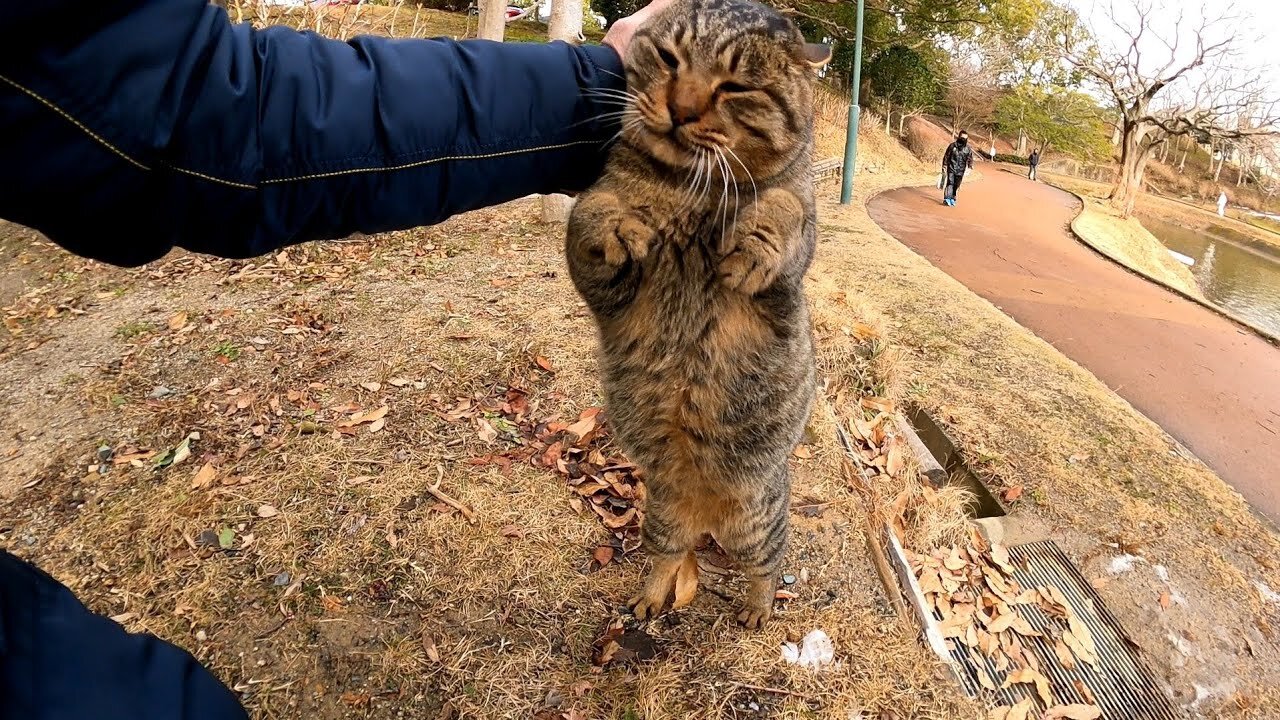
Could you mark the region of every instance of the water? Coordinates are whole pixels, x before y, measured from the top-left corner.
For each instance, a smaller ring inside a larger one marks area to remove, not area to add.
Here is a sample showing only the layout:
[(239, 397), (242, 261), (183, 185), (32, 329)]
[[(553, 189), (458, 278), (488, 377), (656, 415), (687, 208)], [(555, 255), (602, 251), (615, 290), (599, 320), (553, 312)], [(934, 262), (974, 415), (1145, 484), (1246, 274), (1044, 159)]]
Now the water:
[(1189, 268), (1201, 290), (1208, 299), (1244, 319), (1275, 334), (1280, 335), (1280, 249), (1261, 245), (1244, 237), (1227, 239), (1218, 229), (1212, 233), (1189, 229), (1145, 216), (1141, 222), (1168, 248), (1195, 259), (1195, 264)]

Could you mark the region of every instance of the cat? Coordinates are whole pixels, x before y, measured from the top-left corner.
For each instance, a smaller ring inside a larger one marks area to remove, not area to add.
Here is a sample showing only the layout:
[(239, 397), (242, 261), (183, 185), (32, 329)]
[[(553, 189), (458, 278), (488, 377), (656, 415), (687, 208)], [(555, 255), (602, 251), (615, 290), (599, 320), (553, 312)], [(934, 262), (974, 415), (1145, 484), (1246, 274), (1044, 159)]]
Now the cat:
[(750, 583), (738, 621), (749, 628), (760, 628), (771, 615), (787, 539), (790, 483), (787, 458), (802, 437), (816, 390), (811, 324), (801, 282), (815, 251), (815, 216), (811, 168), (814, 69), (829, 60), (830, 48), (806, 43), (795, 24), (774, 10), (747, 0), (679, 0), (638, 30), (624, 58), (628, 91), (618, 97), (624, 126), (597, 183), (579, 197), (568, 223), (566, 253), (571, 277), (598, 325), (600, 365), (607, 412), (620, 446), (643, 472), (647, 497), (641, 538), (652, 567), (641, 592), (630, 604), (641, 621), (661, 613), (673, 592), (677, 571), (709, 533), (743, 570)]

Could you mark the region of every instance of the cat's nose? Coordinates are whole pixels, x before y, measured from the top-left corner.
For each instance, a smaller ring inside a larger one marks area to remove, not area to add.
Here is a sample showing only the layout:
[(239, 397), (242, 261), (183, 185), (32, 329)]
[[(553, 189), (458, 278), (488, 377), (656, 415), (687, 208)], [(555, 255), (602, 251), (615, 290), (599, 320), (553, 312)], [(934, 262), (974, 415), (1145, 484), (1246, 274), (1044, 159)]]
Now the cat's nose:
[(674, 126), (680, 126), (696, 122), (701, 116), (701, 109), (694, 105), (690, 104), (684, 104), (672, 99), (668, 104), (671, 120)]
[(705, 94), (698, 91), (698, 89), (686, 83), (678, 83), (669, 96), (667, 104), (673, 126), (679, 126), (693, 123), (699, 120), (707, 109)]

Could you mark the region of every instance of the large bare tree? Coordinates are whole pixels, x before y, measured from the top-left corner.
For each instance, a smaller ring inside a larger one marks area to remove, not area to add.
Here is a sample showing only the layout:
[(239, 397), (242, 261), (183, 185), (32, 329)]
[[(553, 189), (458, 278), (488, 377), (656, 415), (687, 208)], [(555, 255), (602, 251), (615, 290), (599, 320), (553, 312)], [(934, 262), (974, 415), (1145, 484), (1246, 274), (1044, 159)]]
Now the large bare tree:
[(1144, 170), (1153, 150), (1174, 137), (1189, 136), (1201, 143), (1280, 133), (1280, 108), (1274, 90), (1266, 86), (1259, 68), (1242, 65), (1243, 35), (1235, 18), (1202, 16), (1188, 21), (1179, 5), (1155, 7), (1149, 0), (1123, 0), (1120, 7), (1113, 1), (1101, 21), (1114, 27), (1092, 27), (1092, 36), (1118, 36), (1122, 41), (1109, 47), (1073, 33), (1062, 36), (1062, 58), (1070, 66), (1092, 80), (1113, 100), (1119, 113), (1120, 167), (1110, 197), (1110, 204), (1127, 217), (1141, 191)]

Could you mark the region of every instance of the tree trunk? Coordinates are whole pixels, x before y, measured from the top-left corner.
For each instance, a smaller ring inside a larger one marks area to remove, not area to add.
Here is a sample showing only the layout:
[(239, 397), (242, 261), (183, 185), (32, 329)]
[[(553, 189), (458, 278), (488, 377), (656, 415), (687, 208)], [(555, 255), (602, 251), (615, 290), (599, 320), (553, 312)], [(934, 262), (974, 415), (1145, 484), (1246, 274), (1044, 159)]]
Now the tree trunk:
[(583, 8), (582, 0), (551, 0), (552, 3), (548, 25), (548, 34), (549, 40), (561, 40), (573, 44), (580, 42), (582, 28)]
[(478, 0), (478, 38), (497, 41), (503, 41), (505, 33), (506, 16), (505, 18), (506, 3), (498, 0)]
[(1017, 154), (1022, 155), (1026, 155), (1027, 151), (1027, 136), (1024, 129), (1019, 129)]
[(1181, 159), (1179, 165), (1179, 174), (1184, 173), (1185, 169), (1185, 165), (1189, 151), (1189, 149), (1183, 149)]
[(1146, 163), (1152, 146), (1145, 143), (1145, 131), (1138, 122), (1125, 120), (1123, 125), (1121, 141), (1121, 152), (1120, 167), (1109, 198), (1109, 204), (1125, 218), (1131, 215), (1138, 196), (1142, 191), (1142, 181)]
[(898, 136), (901, 137), (904, 135), (905, 120), (907, 119), (907, 114), (901, 110), (899, 116), (898, 132)]
[(1219, 151), (1220, 155), (1217, 168), (1213, 176), (1214, 183), (1219, 182), (1226, 156), (1225, 144)]
[[(583, 0), (552, 0), (548, 25), (548, 40), (559, 40), (573, 44), (578, 43), (581, 36), (583, 9)], [(573, 203), (573, 199), (563, 194), (551, 194), (542, 196), (542, 220), (549, 223), (567, 222)]]
[(886, 120), (885, 131), (888, 136), (891, 132), (892, 103), (886, 99), (886, 110), (885, 108)]

